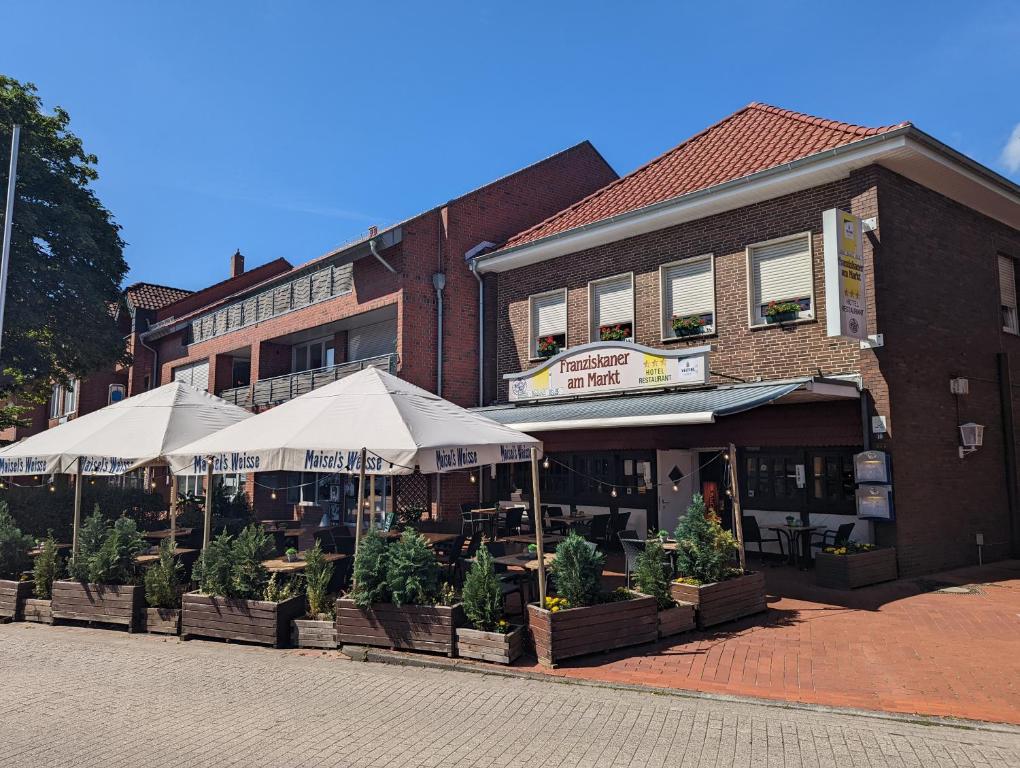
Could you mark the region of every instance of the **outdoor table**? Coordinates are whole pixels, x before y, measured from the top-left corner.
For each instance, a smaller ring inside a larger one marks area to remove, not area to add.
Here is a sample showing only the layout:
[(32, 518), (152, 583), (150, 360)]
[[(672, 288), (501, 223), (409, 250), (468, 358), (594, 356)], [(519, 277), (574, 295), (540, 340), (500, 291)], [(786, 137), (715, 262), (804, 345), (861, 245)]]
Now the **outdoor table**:
[[(158, 542), (171, 536), (171, 528), (151, 531), (142, 531), (141, 534), (144, 539)], [(177, 528), (174, 533), (176, 537), (184, 538), (190, 535), (194, 529), (191, 528)]]
[[(519, 535), (508, 536), (501, 539), (505, 542), (518, 543), (527, 545), (536, 543), (535, 535), (521, 534)], [(566, 536), (555, 534), (543, 534), (543, 541), (547, 544), (557, 544), (565, 540)]]
[[(283, 558), (273, 558), (262, 562), (263, 566), (271, 573), (291, 574), (303, 572), (307, 566), (307, 562), (303, 559), (305, 552), (299, 552), (297, 560), (291, 562)], [(341, 553), (323, 553), (323, 558), (327, 563), (332, 563), (346, 559), (348, 555)]]
[[(460, 534), (437, 532), (425, 532), (419, 531), (419, 534), (425, 538), (430, 544), (445, 543), (456, 540)], [(402, 531), (390, 530), (391, 531), (381, 532), (381, 535), (389, 539), (397, 539), (402, 535)]]
[(498, 527), (499, 517), (505, 514), (505, 510), (494, 507), (483, 507), (469, 510), (473, 517), (486, 518), (481, 521), (484, 531), (487, 527), (487, 531), (490, 539), (495, 538), (495, 534)]
[[(160, 555), (157, 553), (145, 553), (135, 556), (135, 564), (142, 567), (148, 567), (158, 562)], [(191, 548), (183, 548), (177, 547), (174, 552), (174, 557), (184, 557), (197, 554), (199, 550)]]
[[(537, 572), (538, 568), (538, 559), (536, 555), (530, 552), (523, 552), (515, 554), (499, 556), (492, 558), (493, 563), (510, 567), (514, 567), (523, 568), (529, 571)], [(544, 552), (544, 560), (547, 568), (553, 564), (556, 558), (555, 553), (548, 552)]]
[[(799, 565), (801, 570), (805, 570), (810, 566), (812, 559), (810, 551), (810, 540), (812, 532), (823, 529), (823, 526), (801, 525), (764, 525), (764, 529), (774, 531), (778, 534), (785, 536), (790, 546), (790, 553), (789, 560), (792, 565)], [(797, 549), (798, 539), (800, 542), (802, 551), (798, 553)]]

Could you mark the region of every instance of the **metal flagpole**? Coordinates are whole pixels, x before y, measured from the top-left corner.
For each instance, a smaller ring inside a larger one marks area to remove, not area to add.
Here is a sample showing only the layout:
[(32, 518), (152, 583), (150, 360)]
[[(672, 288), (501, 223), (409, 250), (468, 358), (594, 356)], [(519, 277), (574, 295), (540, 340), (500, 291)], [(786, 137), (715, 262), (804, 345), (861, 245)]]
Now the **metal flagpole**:
[(532, 497), (532, 520), (534, 521), (537, 551), (537, 567), (540, 608), (545, 609), (546, 605), (546, 577), (544, 555), (543, 528), (543, 518), (541, 506), (538, 469), (538, 449), (532, 446), (531, 451)]
[(0, 347), (2, 343), (3, 321), (5, 307), (10, 255), (10, 244), (12, 232), (12, 224), (17, 168), (17, 159), (21, 126), (16, 123), (13, 127), (6, 203), (4, 217), (4, 224), (2, 250), (0, 257)]

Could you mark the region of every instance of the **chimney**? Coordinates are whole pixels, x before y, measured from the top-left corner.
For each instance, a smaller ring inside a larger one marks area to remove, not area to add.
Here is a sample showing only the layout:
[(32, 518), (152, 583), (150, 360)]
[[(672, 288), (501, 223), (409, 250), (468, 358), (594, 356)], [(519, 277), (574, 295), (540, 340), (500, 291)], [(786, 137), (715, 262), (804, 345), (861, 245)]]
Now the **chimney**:
[(374, 225), (369, 227), (368, 234), (370, 238), (377, 236), (378, 232), (378, 227)]
[(235, 278), (244, 273), (244, 257), (238, 249), (231, 257), (231, 278)]

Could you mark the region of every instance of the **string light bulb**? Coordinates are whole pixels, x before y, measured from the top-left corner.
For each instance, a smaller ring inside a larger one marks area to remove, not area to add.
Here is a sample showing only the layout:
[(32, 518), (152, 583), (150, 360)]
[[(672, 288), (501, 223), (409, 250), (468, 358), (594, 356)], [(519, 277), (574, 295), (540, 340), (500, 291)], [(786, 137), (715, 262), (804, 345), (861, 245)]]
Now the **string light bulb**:
[(473, 484), (477, 483), (477, 478), (475, 474), (471, 473), (469, 477), (471, 483)]
[(6, 484), (2, 481), (0, 481), (0, 490), (4, 489), (6, 486)]
[(672, 486), (672, 488), (673, 492), (677, 492), (679, 491), (679, 487), (677, 483), (673, 483)]
[(542, 467), (548, 470), (550, 467), (550, 461), (547, 457), (543, 459)]
[(51, 493), (55, 492), (56, 489), (54, 484), (50, 483), (48, 487), (48, 489)]
[(726, 494), (728, 497), (732, 497), (732, 490), (730, 489), (726, 489)]
[(272, 501), (277, 499), (277, 495), (275, 490), (272, 490), (270, 496)]
[(613, 487), (610, 493), (611, 497), (615, 498), (619, 495), (618, 494), (616, 487)]
[(95, 478), (90, 478), (90, 485), (95, 485)]

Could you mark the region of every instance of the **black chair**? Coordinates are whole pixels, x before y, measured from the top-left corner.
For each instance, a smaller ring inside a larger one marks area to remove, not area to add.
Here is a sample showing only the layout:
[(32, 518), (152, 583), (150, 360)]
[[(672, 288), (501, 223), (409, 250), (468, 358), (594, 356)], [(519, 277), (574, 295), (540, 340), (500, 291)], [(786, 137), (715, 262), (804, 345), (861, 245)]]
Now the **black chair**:
[(761, 531), (756, 518), (752, 515), (743, 515), (742, 519), (743, 535), (745, 548), (747, 544), (754, 543), (758, 545), (759, 553), (760, 557), (764, 560), (765, 555), (763, 548), (763, 543), (778, 543), (781, 557), (785, 558), (785, 551), (783, 547), (783, 537), (777, 531), (774, 537), (763, 538)]
[[(501, 583), (504, 600), (511, 594), (517, 594), (519, 598), (521, 611), (526, 624), (527, 618), (525, 589), (530, 590), (531, 575), (526, 571), (518, 572), (510, 572), (507, 566), (495, 563), (494, 569)], [(493, 557), (500, 557), (507, 554), (505, 542), (486, 542), (485, 547)]]
[(521, 535), (522, 520), (525, 510), (520, 507), (510, 507), (505, 510), (504, 529), (507, 535)]
[(542, 510), (544, 521), (544, 526), (551, 529), (555, 529), (561, 532), (565, 532), (569, 527), (569, 523), (563, 519), (564, 513), (561, 506), (547, 505), (542, 505)]
[(613, 542), (618, 540), (618, 534), (622, 531), (626, 529), (629, 523), (631, 512), (624, 512), (616, 511), (607, 516), (603, 516), (608, 518), (608, 530), (606, 536), (607, 542)]
[(468, 539), (467, 549), (461, 553), (458, 559), (456, 567), (455, 578), (462, 582), (465, 574), (482, 543), (483, 535), (483, 531), (477, 531)]
[(463, 535), (461, 535), (451, 541), (434, 544), (432, 548), (440, 565), (446, 573), (448, 578), (451, 582), (455, 581), (462, 550), (467, 537)]
[(625, 538), (619, 534), (618, 539), (622, 547), (625, 558), (625, 568), (626, 584), (628, 588), (631, 586), (631, 573), (636, 569), (637, 559), (645, 550), (646, 542), (635, 538)]
[(484, 521), (480, 516), (476, 516), (472, 511), (477, 505), (473, 503), (463, 503), (461, 506), (461, 516), (462, 526), (461, 533), (465, 535), (470, 535), (484, 526)]
[(812, 537), (817, 537), (817, 540), (812, 540), (811, 545), (817, 547), (842, 546), (848, 543), (851, 535), (856, 524), (852, 522), (839, 525), (837, 530), (827, 530), (821, 533), (815, 532)]
[(588, 524), (586, 534), (589, 541), (597, 543), (601, 542), (604, 543), (608, 541), (610, 535), (609, 531), (610, 515), (595, 515)]

